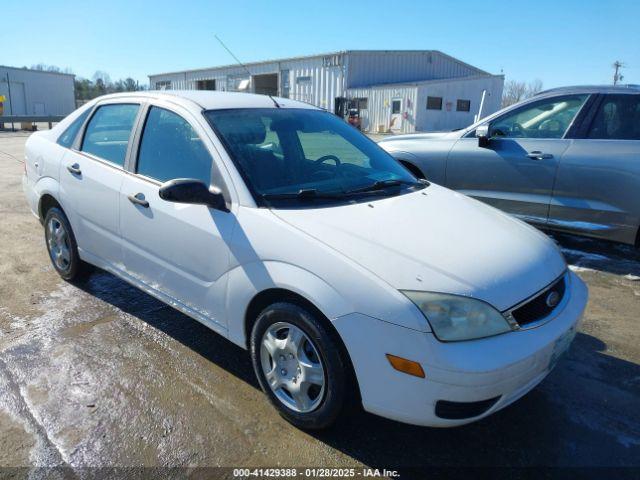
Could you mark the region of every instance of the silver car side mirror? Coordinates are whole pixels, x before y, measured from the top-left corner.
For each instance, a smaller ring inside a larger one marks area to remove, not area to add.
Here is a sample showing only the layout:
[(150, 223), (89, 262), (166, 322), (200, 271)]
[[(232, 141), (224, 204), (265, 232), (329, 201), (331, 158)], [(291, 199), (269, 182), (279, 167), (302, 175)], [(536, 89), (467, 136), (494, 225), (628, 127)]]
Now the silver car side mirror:
[(478, 140), (478, 146), (482, 148), (488, 147), (490, 139), (489, 134), (489, 125), (487, 124), (477, 126), (475, 134)]

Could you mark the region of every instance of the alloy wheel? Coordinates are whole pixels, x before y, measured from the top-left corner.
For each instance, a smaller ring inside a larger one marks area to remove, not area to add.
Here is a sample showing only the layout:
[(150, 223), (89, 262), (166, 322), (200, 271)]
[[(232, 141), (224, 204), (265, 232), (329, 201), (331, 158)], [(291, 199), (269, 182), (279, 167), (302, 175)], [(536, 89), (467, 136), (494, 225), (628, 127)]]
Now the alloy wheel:
[(260, 348), (260, 359), (263, 372), (269, 386), (278, 400), (287, 407), (299, 413), (306, 413), (315, 410), (321, 403), (324, 395), (325, 385), (325, 374), (322, 360), (315, 346), (309, 337), (298, 326), (285, 322), (277, 322), (270, 326), (263, 335)]

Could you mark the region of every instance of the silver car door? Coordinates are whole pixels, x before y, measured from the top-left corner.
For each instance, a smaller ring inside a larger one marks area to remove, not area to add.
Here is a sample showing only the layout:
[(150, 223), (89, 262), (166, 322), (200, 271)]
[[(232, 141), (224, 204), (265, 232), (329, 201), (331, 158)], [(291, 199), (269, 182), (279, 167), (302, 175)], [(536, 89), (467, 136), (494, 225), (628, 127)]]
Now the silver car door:
[(640, 190), (640, 94), (603, 94), (594, 106), (582, 129), (565, 153), (560, 163), (550, 208), (548, 223), (555, 228), (632, 244), (636, 242), (640, 216), (639, 194)]
[(473, 132), (460, 139), (452, 148), (448, 157), (446, 171), (446, 186), (476, 198), (526, 220), (538, 223), (546, 222), (556, 172), (559, 160), (571, 142), (564, 136), (589, 95), (562, 95), (529, 102), (492, 120), (489, 126), (490, 139), (487, 146), (481, 147)]

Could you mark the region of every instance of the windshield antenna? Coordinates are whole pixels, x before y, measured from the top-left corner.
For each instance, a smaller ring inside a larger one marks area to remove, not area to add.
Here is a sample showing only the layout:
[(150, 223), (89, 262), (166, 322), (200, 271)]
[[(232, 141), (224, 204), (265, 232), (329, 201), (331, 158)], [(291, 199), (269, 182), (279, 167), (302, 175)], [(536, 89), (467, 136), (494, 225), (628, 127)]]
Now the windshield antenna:
[[(215, 33), (214, 36), (220, 44), (233, 58), (246, 72), (251, 79), (252, 74), (246, 65), (241, 62), (238, 58)], [(277, 102), (271, 95), (267, 95), (273, 102), (277, 108), (281, 108)]]

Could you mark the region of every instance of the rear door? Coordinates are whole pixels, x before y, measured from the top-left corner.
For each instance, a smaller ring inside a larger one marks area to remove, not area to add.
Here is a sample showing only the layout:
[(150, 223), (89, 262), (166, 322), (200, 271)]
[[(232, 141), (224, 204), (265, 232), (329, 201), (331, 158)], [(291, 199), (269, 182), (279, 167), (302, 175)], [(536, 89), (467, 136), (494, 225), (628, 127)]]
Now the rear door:
[(560, 159), (571, 142), (565, 136), (589, 95), (563, 95), (530, 102), (493, 119), (489, 126), (490, 141), (487, 147), (480, 147), (473, 132), (457, 141), (449, 153), (446, 170), (446, 186), (476, 198), (523, 219), (539, 223), (546, 223), (557, 168)]
[(162, 183), (177, 178), (199, 179), (208, 186), (213, 184), (225, 191), (224, 183), (213, 159), (214, 152), (207, 146), (205, 130), (188, 113), (177, 106), (162, 106), (150, 105), (132, 157), (131, 173), (125, 177), (120, 190), (120, 225), (123, 243), (123, 256), (126, 273), (156, 292), (166, 295), (174, 305), (219, 331), (225, 327), (223, 320), (225, 277), (230, 261), (230, 252), (228, 242), (237, 223), (234, 213), (216, 210), (203, 205), (179, 204), (160, 199), (158, 191)]
[(634, 244), (640, 221), (640, 94), (634, 93), (600, 95), (584, 124), (561, 160), (550, 208), (549, 223), (555, 227)]
[(124, 166), (131, 143), (131, 136), (140, 108), (140, 103), (107, 103), (97, 106), (92, 113), (80, 138), (76, 139), (73, 146), (64, 155), (60, 171), (61, 199), (71, 222), (82, 257), (93, 263), (115, 265), (121, 263), (121, 255), (118, 220), (119, 210), (119, 190), (124, 177)]

